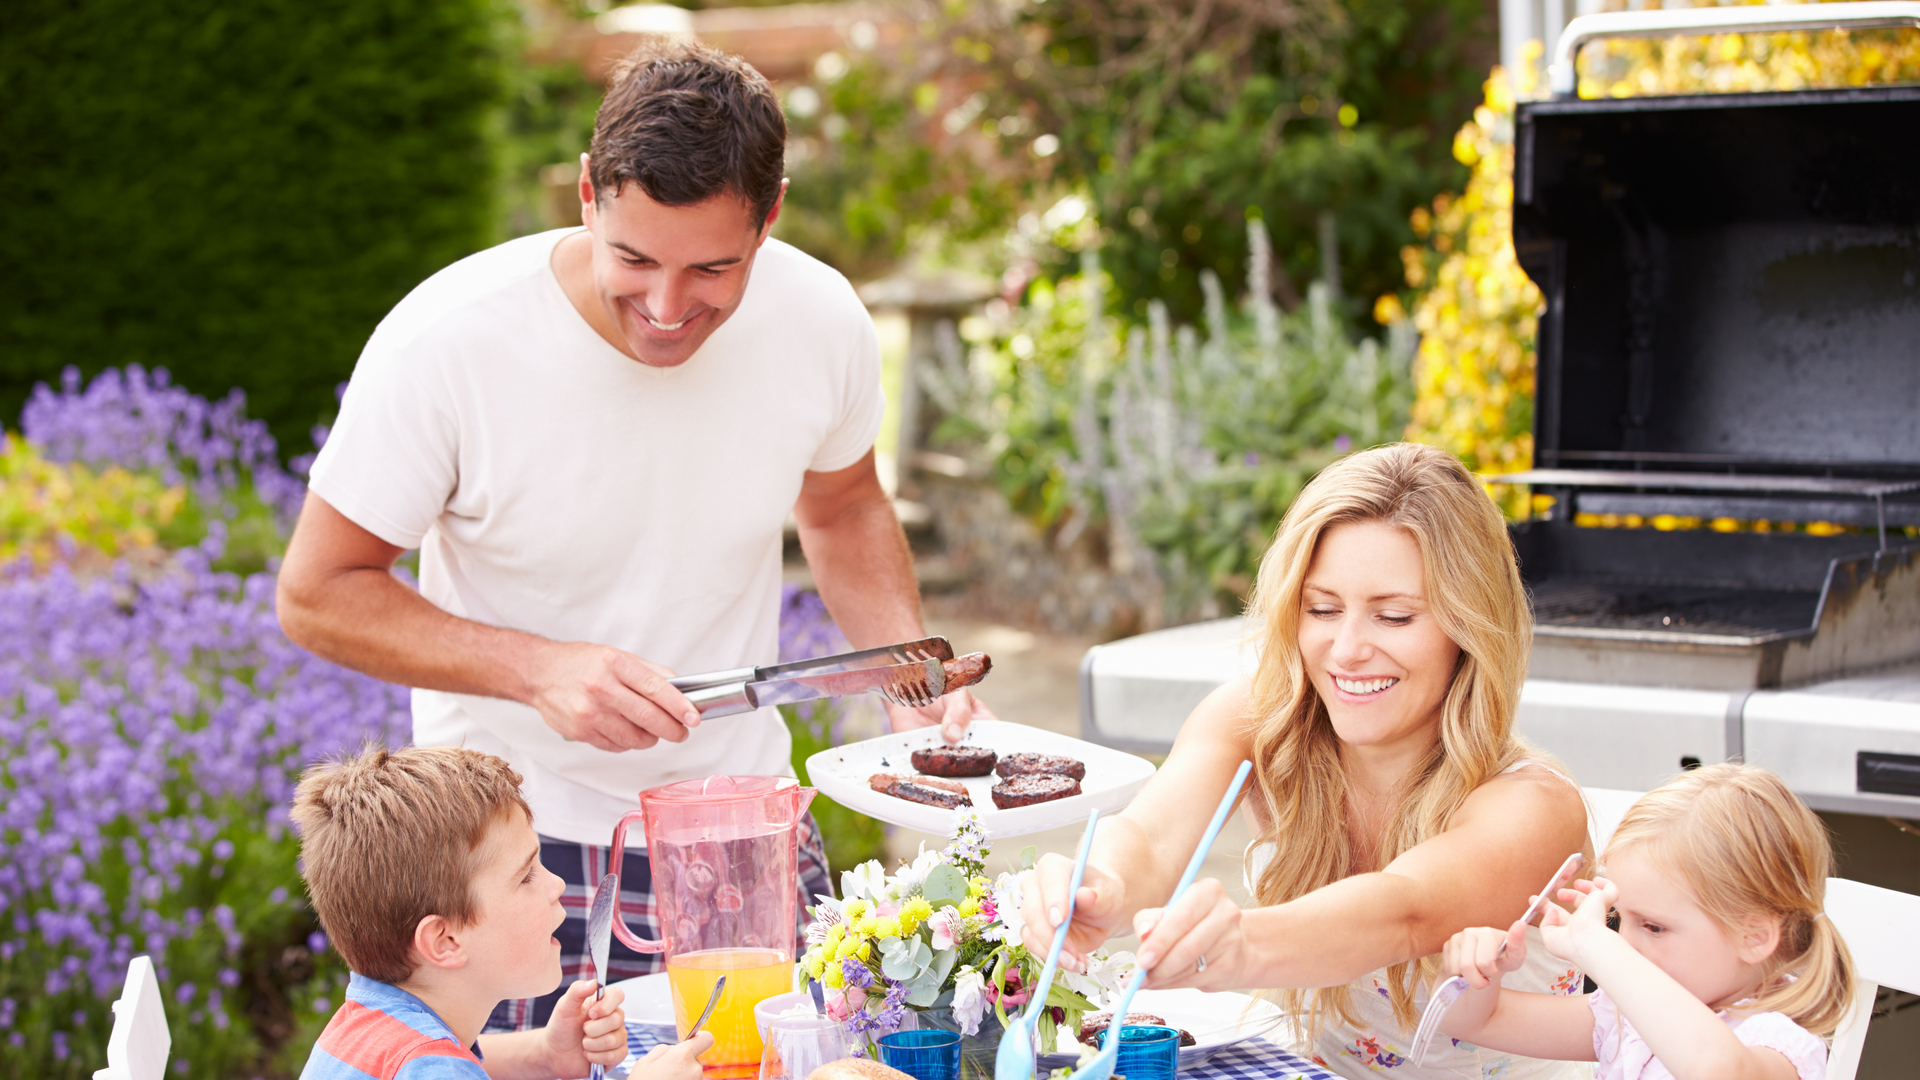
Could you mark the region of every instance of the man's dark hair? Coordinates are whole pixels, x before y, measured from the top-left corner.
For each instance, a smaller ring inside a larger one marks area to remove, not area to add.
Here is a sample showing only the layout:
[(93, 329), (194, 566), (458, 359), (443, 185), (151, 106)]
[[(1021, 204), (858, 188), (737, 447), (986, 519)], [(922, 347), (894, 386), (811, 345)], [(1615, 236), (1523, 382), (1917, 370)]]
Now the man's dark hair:
[(764, 77), (742, 59), (697, 42), (657, 38), (640, 45), (619, 64), (599, 110), (589, 153), (589, 173), (596, 201), (618, 194), (627, 182), (636, 182), (651, 200), (667, 206), (689, 206), (726, 192), (746, 200), (756, 224), (763, 224), (779, 197), (787, 129), (779, 100)]

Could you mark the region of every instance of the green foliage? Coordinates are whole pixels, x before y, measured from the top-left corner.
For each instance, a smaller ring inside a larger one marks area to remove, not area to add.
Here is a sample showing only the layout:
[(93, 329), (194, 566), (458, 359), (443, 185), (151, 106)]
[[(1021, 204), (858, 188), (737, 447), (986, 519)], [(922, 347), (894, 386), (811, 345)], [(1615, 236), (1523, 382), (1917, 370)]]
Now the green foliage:
[[(885, 827), (878, 821), (853, 811), (823, 796), (816, 796), (810, 808), (822, 834), (830, 867), (836, 875), (870, 859), (883, 859), (885, 855)], [(810, 784), (805, 762), (813, 754), (836, 745), (833, 729), (835, 718), (833, 702), (824, 701), (806, 705), (788, 705), (779, 708), (792, 739), (792, 762), (801, 784)]]
[(386, 311), (425, 276), (490, 241), (494, 224), (504, 15), (502, 0), (349, 0), (321, 5), (285, 0), (14, 0), (0, 8), (0, 141), (9, 158), (0, 175), (0, 415), (15, 415), (34, 381), (51, 380), (70, 362), (88, 373), (134, 362), (169, 368), (181, 384), (214, 397), (238, 385), (284, 449), (304, 446), (310, 427), (332, 414), (335, 384), (346, 378), (365, 339)]
[(870, 56), (831, 54), (817, 66), (814, 82), (786, 89), (784, 97), (790, 131), (787, 157), (791, 184), (774, 234), (858, 280), (882, 276), (931, 228), (950, 241), (971, 241), (1007, 227), (1015, 204), (1005, 185), (951, 140), (939, 140), (926, 85), (907, 62), (884, 63)]
[(1165, 616), (1172, 621), (1215, 613), (1243, 598), (1280, 518), (1304, 484), (1322, 467), (1350, 449), (1393, 440), (1404, 425), (1411, 394), (1412, 327), (1396, 323), (1386, 345), (1351, 338), (1324, 285), (1315, 285), (1299, 311), (1283, 314), (1268, 297), (1266, 236), (1257, 222), (1250, 227), (1249, 292), (1239, 312), (1230, 312), (1217, 276), (1202, 272), (1204, 327), (1174, 326), (1165, 304), (1153, 299), (1145, 324), (1120, 322), (1104, 315), (1107, 280), (1097, 258), (1086, 258), (1081, 275), (1032, 290), (1034, 302), (1016, 311), (1008, 324), (977, 334), (970, 357), (951, 338), (928, 381), (930, 394), (949, 412), (935, 436), (979, 448), (991, 457), (994, 476), (1013, 505), (1070, 540), (1089, 527), (1104, 527), (1115, 561), (1150, 560), (1165, 589)]
[[(1237, 229), (1250, 216), (1266, 220), (1277, 257), (1269, 288), (1284, 308), (1299, 306), (1309, 277), (1337, 267), (1336, 293), (1369, 299), (1399, 287), (1396, 251), (1412, 239), (1406, 212), (1460, 181), (1461, 170), (1448, 154), (1446, 137), (1472, 110), (1483, 59), (1486, 7), (1475, 0), (1224, 2), (1199, 8), (1178, 0), (1056, 0), (1041, 6), (953, 5), (946, 32), (954, 62), (986, 87), (986, 114), (1010, 155), (1035, 160), (1052, 183), (1089, 191), (1102, 224), (1101, 253), (1123, 311), (1140, 320), (1156, 298), (1182, 320), (1198, 320), (1204, 307), (1197, 270), (1210, 269), (1236, 293), (1246, 287)], [(1339, 220), (1338, 257), (1321, 264), (1323, 220)]]

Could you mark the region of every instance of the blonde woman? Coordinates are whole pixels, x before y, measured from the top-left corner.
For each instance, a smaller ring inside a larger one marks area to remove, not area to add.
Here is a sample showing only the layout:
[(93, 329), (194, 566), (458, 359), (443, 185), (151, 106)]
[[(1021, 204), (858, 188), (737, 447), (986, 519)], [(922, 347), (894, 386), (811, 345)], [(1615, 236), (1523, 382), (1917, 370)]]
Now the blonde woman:
[[(1209, 696), (1188, 719), (1162, 769), (1125, 812), (1100, 824), (1062, 963), (1077, 969), (1102, 940), (1129, 927), (1143, 936), (1136, 953), (1152, 987), (1267, 988), (1294, 1017), (1301, 1051), (1348, 1077), (1540, 1078), (1579, 1075), (1579, 1068), (1441, 1041), (1418, 1069), (1407, 1060), (1409, 1038), (1437, 973), (1440, 949), (1462, 928), (1512, 923), (1569, 853), (1588, 850), (1583, 801), (1574, 783), (1518, 741), (1512, 727), (1532, 635), (1529, 608), (1501, 516), (1474, 478), (1451, 456), (1426, 446), (1396, 444), (1348, 456), (1316, 476), (1289, 510), (1260, 568), (1251, 615), (1261, 644), (1258, 672)], [(1239, 908), (1216, 880), (1198, 881), (1177, 905), (1161, 910), (1239, 762), (1251, 758), (1256, 767), (1242, 806), (1256, 837), (1245, 868), (1257, 907)], [(1046, 948), (1063, 912), (1071, 860), (1050, 855), (1027, 881), (1022, 910), (1028, 947)], [(1580, 975), (1535, 947), (1507, 987), (1542, 993), (1576, 993)]]

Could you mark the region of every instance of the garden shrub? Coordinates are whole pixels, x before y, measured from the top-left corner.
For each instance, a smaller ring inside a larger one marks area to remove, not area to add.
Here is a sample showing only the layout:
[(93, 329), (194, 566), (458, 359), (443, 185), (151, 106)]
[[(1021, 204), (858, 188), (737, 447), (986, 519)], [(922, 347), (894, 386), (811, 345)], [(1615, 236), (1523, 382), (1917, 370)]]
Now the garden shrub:
[(377, 321), (420, 279), (489, 242), (493, 235), (504, 0), (350, 0), (318, 5), (287, 0), (11, 0), (0, 11), (0, 140), (8, 159), (0, 175), (0, 416), (14, 416), (33, 384), (75, 364), (88, 374), (131, 363), (168, 367), (185, 387), (212, 396), (240, 385), (281, 446), (301, 447), (311, 426), (331, 416), (334, 393)]
[(1410, 326), (1395, 326), (1387, 343), (1352, 339), (1325, 283), (1315, 283), (1299, 311), (1283, 313), (1270, 297), (1271, 254), (1262, 221), (1247, 223), (1249, 291), (1238, 312), (1230, 311), (1218, 276), (1202, 270), (1199, 287), (1206, 298), (1204, 330), (1174, 325), (1166, 306), (1154, 301), (1144, 324), (1121, 321), (1106, 312), (1107, 283), (1097, 257), (1087, 254), (1079, 277), (1038, 284), (1004, 327), (978, 329), (969, 355), (949, 333), (936, 366), (924, 373), (930, 396), (949, 414), (936, 434), (985, 454), (1008, 501), (1067, 544), (1091, 526), (1106, 529), (1110, 555), (1121, 565), (1149, 565), (1165, 590), (1164, 620), (1176, 622), (1238, 609), (1278, 522), (1296, 494), (1319, 469), (1350, 449), (1397, 439), (1411, 398), (1407, 366), (1413, 346)]

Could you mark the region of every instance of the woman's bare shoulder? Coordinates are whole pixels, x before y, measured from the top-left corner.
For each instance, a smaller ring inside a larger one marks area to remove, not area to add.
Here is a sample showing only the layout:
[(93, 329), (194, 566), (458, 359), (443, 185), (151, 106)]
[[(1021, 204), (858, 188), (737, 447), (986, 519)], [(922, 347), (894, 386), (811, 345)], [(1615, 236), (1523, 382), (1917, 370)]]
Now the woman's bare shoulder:
[(1480, 784), (1463, 802), (1457, 822), (1462, 817), (1482, 820), (1497, 819), (1513, 815), (1517, 819), (1545, 825), (1584, 837), (1586, 830), (1586, 808), (1580, 789), (1570, 777), (1542, 763), (1530, 762), (1524, 766), (1497, 774)]

